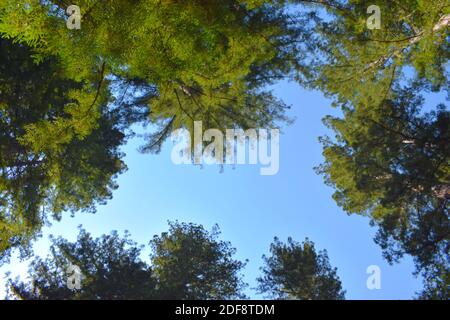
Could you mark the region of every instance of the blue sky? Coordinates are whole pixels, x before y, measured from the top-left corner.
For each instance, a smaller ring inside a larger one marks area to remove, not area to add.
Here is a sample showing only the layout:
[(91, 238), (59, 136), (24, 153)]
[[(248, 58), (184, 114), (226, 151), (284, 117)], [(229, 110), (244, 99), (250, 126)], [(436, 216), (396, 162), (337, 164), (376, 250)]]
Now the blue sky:
[[(172, 143), (168, 141), (160, 155), (142, 155), (136, 149), (143, 143), (137, 139), (130, 141), (123, 149), (127, 155), (125, 161), (129, 170), (118, 178), (119, 189), (114, 192), (114, 198), (105, 206), (99, 207), (96, 214), (77, 213), (73, 219), (67, 213), (61, 221), (44, 230), (44, 237), (35, 244), (36, 254), (45, 255), (49, 245), (48, 234), (61, 235), (70, 240), (75, 240), (78, 232), (77, 226), (81, 224), (95, 236), (115, 230), (122, 232), (129, 229), (134, 240), (146, 245), (153, 235), (167, 230), (167, 220), (175, 220), (202, 224), (209, 229), (217, 222), (222, 231), (221, 239), (231, 242), (237, 249), (237, 258), (250, 260), (244, 271), (246, 281), (254, 288), (262, 261), (261, 256), (267, 252), (275, 235), (284, 241), (289, 235), (299, 242), (308, 237), (315, 242), (318, 249), (327, 249), (331, 264), (335, 266), (346, 290), (348, 299), (410, 299), (420, 288), (421, 282), (412, 275), (414, 269), (411, 259), (407, 258), (397, 265), (390, 266), (382, 259), (381, 250), (372, 240), (376, 229), (369, 227), (369, 219), (354, 215), (349, 216), (338, 207), (331, 198), (332, 189), (324, 185), (322, 177), (317, 175), (312, 168), (323, 162), (322, 149), (317, 137), (328, 133), (321, 120), (326, 114), (337, 114), (330, 102), (319, 93), (304, 90), (294, 83), (282, 82), (274, 87), (276, 95), (293, 106), (289, 114), (296, 118), (295, 124), (281, 129), (283, 133), (280, 138), (280, 170), (276, 176), (260, 176), (260, 165), (245, 165), (234, 168), (226, 166), (223, 173), (218, 166), (199, 167), (187, 165), (175, 166), (170, 159)], [(366, 270), (369, 265), (378, 265), (381, 269), (381, 290), (369, 290), (366, 286), (367, 277)], [(0, 269), (2, 273), (9, 270), (16, 274), (26, 275), (26, 264), (13, 259), (11, 264)], [(248, 294), (253, 298), (262, 298), (249, 289)], [(0, 280), (0, 295), (2, 295), (5, 279)], [(147, 259), (148, 251), (144, 250), (143, 257)]]

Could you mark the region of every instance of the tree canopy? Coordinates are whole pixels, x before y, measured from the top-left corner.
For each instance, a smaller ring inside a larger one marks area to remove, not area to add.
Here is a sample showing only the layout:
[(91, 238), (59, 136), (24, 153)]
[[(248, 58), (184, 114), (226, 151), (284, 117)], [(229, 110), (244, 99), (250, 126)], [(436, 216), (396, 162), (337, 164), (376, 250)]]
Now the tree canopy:
[(1, 257), (8, 257), (12, 246), (27, 250), (28, 240), (36, 236), (47, 218), (46, 211), (59, 218), (62, 211), (94, 210), (96, 204), (109, 198), (115, 186), (114, 177), (125, 169), (117, 149), (124, 141), (124, 130), (135, 122), (150, 123), (159, 126), (160, 130), (148, 133), (148, 144), (142, 147), (143, 151), (158, 152), (172, 129), (182, 127), (191, 129), (194, 120), (203, 121), (205, 127), (258, 127), (274, 125), (276, 121), (286, 119), (284, 112), (286, 106), (263, 87), (289, 72), (289, 44), (283, 39), (296, 31), (286, 26), (286, 18), (279, 7), (244, 4), (239, 1), (204, 1), (110, 1), (104, 2), (78, 1), (82, 14), (82, 29), (67, 30), (65, 12), (69, 5), (68, 1), (2, 0), (0, 4), (0, 21), (2, 78), (0, 107), (2, 131), (0, 163), (2, 167), (0, 214), (1, 239), (0, 250)]
[(198, 300), (225, 299), (236, 299), (245, 297), (242, 291), (246, 285), (242, 280), (240, 273), (246, 263), (235, 259), (236, 249), (232, 247), (231, 243), (219, 240), (220, 231), (217, 225), (209, 232), (200, 225), (172, 222), (168, 232), (163, 233), (159, 236), (155, 236), (150, 242), (152, 250), (150, 258), (154, 274), (158, 281), (158, 287), (164, 299), (191, 299)]
[(0, 35), (32, 46), (37, 62), (49, 55), (57, 56), (68, 77), (80, 81), (92, 78), (93, 70), (105, 70), (104, 75), (114, 76), (117, 86), (128, 92), (138, 91), (139, 95), (134, 102), (149, 105), (149, 119), (160, 126), (160, 130), (149, 134), (148, 144), (142, 148), (146, 151), (158, 151), (171, 129), (183, 127), (191, 130), (194, 121), (203, 121), (205, 127), (224, 128), (242, 127), (249, 128), (274, 125), (279, 120), (285, 120), (284, 110), (288, 107), (263, 88), (268, 84), (289, 74), (295, 57), (295, 47), (291, 43), (298, 32), (297, 28), (290, 25), (281, 5), (270, 1), (239, 1), (235, 0), (219, 1), (133, 1), (129, 0), (100, 2), (78, 1), (82, 17), (81, 30), (67, 30), (64, 13), (70, 3), (66, 1), (47, 1), (31, 0), (13, 1), (3, 0), (0, 9)]
[[(450, 228), (449, 209), (450, 187), (450, 114), (447, 106), (450, 95), (448, 70), (450, 9), (447, 1), (380, 1), (376, 2), (381, 14), (381, 24), (379, 29), (371, 29), (366, 26), (368, 16), (367, 9), (373, 2), (360, 0), (348, 1), (330, 1), (321, 1), (326, 14), (315, 11), (310, 22), (318, 37), (311, 38), (310, 44), (314, 52), (307, 77), (301, 77), (299, 81), (309, 87), (319, 89), (334, 100), (334, 105), (342, 110), (342, 117), (325, 117), (325, 124), (334, 131), (335, 137), (323, 137), (325, 163), (317, 169), (325, 178), (326, 183), (335, 188), (334, 199), (345, 211), (370, 217), (372, 224), (379, 228), (375, 241), (381, 246), (389, 262), (396, 261), (405, 254), (413, 255), (419, 273), (426, 274), (437, 266), (443, 266), (444, 271), (433, 274), (443, 276), (448, 285), (450, 258)], [(299, 16), (305, 16), (305, 12), (300, 9)]]
[[(153, 238), (150, 243), (151, 254), (149, 264), (142, 259), (142, 250), (145, 246), (140, 246), (131, 240), (128, 232), (122, 237), (116, 232), (96, 238), (81, 228), (76, 242), (70, 242), (60, 237), (52, 240), (51, 253), (46, 259), (37, 257), (32, 261), (29, 271), (30, 282), (24, 282), (18, 278), (9, 282), (9, 298), (50, 300), (63, 300), (166, 299), (192, 300), (203, 299), (230, 299), (244, 297), (242, 291), (244, 285), (240, 271), (246, 264), (233, 258), (235, 250), (230, 243), (222, 241), (217, 238), (220, 232), (217, 226), (210, 232), (206, 230), (200, 225), (171, 222), (169, 231)], [(79, 268), (79, 287), (70, 288), (68, 284), (75, 269)]]
[(345, 299), (345, 292), (342, 288), (342, 284), (337, 274), (337, 269), (331, 267), (326, 250), (316, 251), (314, 243), (307, 239), (301, 243), (296, 242), (290, 237), (285, 245), (276, 237), (270, 247), (271, 256), (263, 256), (265, 265), (261, 268), (262, 276), (258, 278), (258, 292), (264, 294), (271, 298), (280, 299), (321, 300), (341, 300)]
[(124, 141), (124, 135), (134, 123), (152, 124), (156, 131), (147, 132), (147, 143), (141, 147), (143, 152), (159, 152), (162, 144), (173, 130), (181, 127), (192, 130), (194, 121), (203, 121), (204, 128), (248, 128), (269, 127), (288, 120), (285, 114), (287, 106), (264, 87), (291, 73), (296, 50), (292, 42), (299, 30), (290, 24), (281, 4), (268, 1), (130, 1), (78, 1), (82, 16), (82, 29), (68, 30), (65, 12), (70, 5), (69, 1), (0, 0), (0, 31), (2, 50), (2, 84), (1, 119), (6, 135), (0, 142), (2, 171), (0, 213), (1, 240), (0, 255), (7, 258), (13, 246), (26, 252), (28, 240), (37, 236), (49, 213), (58, 218), (63, 211), (92, 210), (111, 196), (111, 190), (115, 188), (114, 177), (125, 169), (117, 149)]
[[(49, 256), (44, 259), (36, 257), (31, 264), (29, 271), (30, 282), (23, 282), (19, 279), (11, 281), (9, 287), (9, 298), (16, 298), (28, 300), (81, 300), (88, 299), (92, 300), (105, 299), (150, 299), (155, 298), (155, 284), (150, 267), (141, 260), (141, 247), (132, 241), (127, 233), (122, 237), (116, 232), (95, 239), (85, 230), (81, 229), (76, 242), (70, 242), (62, 238), (53, 238)], [(79, 268), (80, 284), (79, 288), (72, 288), (68, 287), (69, 277), (74, 275), (71, 266)]]
[[(368, 7), (375, 4), (368, 0), (227, 0), (221, 1), (167, 0), (77, 1), (82, 16), (81, 29), (69, 30), (66, 25), (66, 9), (72, 4), (65, 0), (0, 0), (0, 262), (5, 261), (14, 247), (25, 253), (50, 215), (58, 219), (64, 211), (95, 210), (96, 205), (110, 199), (116, 176), (125, 169), (118, 149), (135, 123), (153, 124), (141, 151), (157, 153), (173, 129), (184, 128), (192, 130), (194, 121), (202, 121), (204, 128), (250, 128), (271, 127), (290, 122), (286, 112), (288, 106), (266, 88), (280, 79), (294, 79), (304, 87), (320, 90), (342, 111), (342, 117), (327, 117), (324, 121), (336, 136), (323, 138), (325, 163), (317, 169), (335, 190), (334, 199), (347, 213), (367, 216), (378, 229), (376, 239), (389, 262), (395, 262), (405, 254), (413, 255), (418, 272), (424, 275), (426, 287), (434, 292), (449, 285), (450, 220), (449, 215), (450, 181), (450, 116), (447, 106), (450, 95), (450, 84), (448, 71), (450, 8), (447, 0), (384, 0), (376, 2), (381, 14), (380, 28), (367, 28)], [(439, 278), (438, 282), (428, 281), (430, 273)], [(435, 296), (448, 295), (442, 290)]]
[(63, 77), (61, 69), (53, 57), (46, 58), (37, 66), (30, 57), (30, 49), (23, 45), (0, 38), (0, 262), (8, 258), (11, 248), (18, 247), (23, 250), (27, 250), (30, 239), (35, 238), (43, 225), (47, 222), (49, 214), (58, 220), (64, 211), (76, 211), (80, 210), (95, 211), (96, 204), (102, 203), (111, 197), (112, 190), (116, 188), (115, 177), (125, 169), (121, 154), (118, 149), (124, 141), (124, 134), (119, 127), (118, 115), (107, 106), (107, 99), (103, 94), (95, 95), (95, 85), (85, 85)]

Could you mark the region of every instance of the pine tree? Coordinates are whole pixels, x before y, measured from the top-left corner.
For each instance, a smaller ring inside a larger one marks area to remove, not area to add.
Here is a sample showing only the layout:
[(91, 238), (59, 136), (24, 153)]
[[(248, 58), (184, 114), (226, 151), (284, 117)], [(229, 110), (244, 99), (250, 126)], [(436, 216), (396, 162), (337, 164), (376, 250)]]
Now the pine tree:
[(209, 232), (203, 226), (190, 223), (169, 222), (169, 231), (155, 237), (150, 241), (151, 253), (150, 259), (157, 282), (159, 298), (166, 299), (206, 300), (217, 299), (237, 299), (246, 297), (242, 291), (246, 284), (242, 281), (241, 270), (245, 267), (245, 263), (233, 258), (236, 251), (229, 242), (218, 240), (220, 231), (217, 225)]
[[(290, 74), (296, 52), (292, 39), (300, 32), (297, 27), (290, 24), (282, 4), (269, 1), (165, 1), (153, 0), (95, 1), (89, 0), (77, 1), (82, 17), (80, 29), (67, 29), (66, 9), (72, 4), (68, 1), (0, 0), (0, 33), (2, 44), (22, 53), (3, 52), (1, 63), (5, 74), (12, 73), (11, 78), (3, 81), (2, 99), (0, 107), (6, 113), (4, 126), (17, 131), (0, 142), (2, 166), (6, 181), (1, 182), (1, 232), (0, 255), (7, 258), (12, 247), (20, 247), (38, 234), (49, 213), (59, 218), (62, 211), (94, 210), (96, 204), (111, 197), (111, 190), (115, 188), (114, 177), (124, 169), (117, 148), (123, 141), (123, 133), (135, 123), (153, 124), (158, 130), (148, 133), (148, 142), (141, 149), (145, 152), (158, 152), (171, 131), (181, 127), (192, 130), (194, 121), (203, 121), (203, 128), (247, 128), (270, 127), (289, 120), (285, 115), (286, 105), (264, 87)], [(12, 99), (22, 99), (20, 83), (27, 83), (28, 102), (22, 104)], [(17, 123), (9, 120), (11, 109), (22, 117)], [(16, 165), (10, 157), (21, 157)], [(12, 65), (23, 70), (14, 73)]]
[(25, 46), (1, 39), (0, 44), (0, 261), (7, 260), (12, 248), (19, 248), (24, 254), (29, 248), (29, 241), (39, 235), (40, 229), (52, 217), (59, 219), (64, 211), (75, 212), (79, 210), (95, 211), (95, 205), (100, 204), (111, 197), (111, 193), (116, 187), (114, 178), (126, 168), (121, 160), (122, 155), (118, 149), (124, 141), (124, 135), (119, 126), (118, 116), (106, 106), (107, 93), (97, 84), (88, 85), (62, 77), (60, 69), (54, 58), (47, 58), (38, 65), (30, 57), (30, 50)]
[(263, 256), (265, 265), (261, 268), (263, 275), (257, 279), (259, 293), (266, 294), (269, 298), (282, 299), (321, 300), (341, 300), (345, 299), (345, 291), (342, 290), (342, 285), (337, 273), (337, 268), (331, 268), (326, 250), (317, 252), (314, 243), (307, 239), (302, 243), (295, 242), (292, 238), (288, 238), (287, 244), (283, 243), (276, 237), (270, 248), (271, 256)]
[[(290, 73), (295, 50), (292, 40), (299, 31), (290, 24), (281, 4), (268, 1), (131, 1), (78, 1), (82, 16), (81, 29), (69, 30), (66, 25), (66, 11), (70, 1), (0, 0), (0, 32), (2, 45), (17, 52), (3, 51), (2, 61), (4, 73), (1, 109), (6, 116), (1, 119), (5, 132), (14, 131), (2, 140), (3, 180), (1, 188), (1, 256), (8, 257), (11, 247), (20, 247), (38, 234), (49, 213), (58, 218), (63, 211), (94, 210), (95, 205), (111, 197), (111, 190), (115, 188), (114, 177), (124, 169), (117, 148), (123, 141), (123, 134), (135, 122), (151, 123), (161, 129), (148, 133), (148, 142), (141, 151), (158, 152), (171, 130), (182, 127), (192, 129), (194, 121), (203, 121), (203, 128), (252, 128), (274, 126), (280, 121), (288, 121), (285, 112), (287, 106), (263, 88)], [(17, 112), (19, 119), (10, 121), (11, 112)], [(30, 93), (23, 98), (18, 91)], [(18, 99), (27, 99), (19, 104)]]
[(158, 152), (162, 143), (173, 129), (183, 127), (192, 130), (194, 121), (203, 121), (205, 128), (251, 128), (272, 126), (288, 120), (285, 115), (286, 105), (263, 88), (290, 73), (296, 53), (293, 41), (299, 33), (298, 27), (290, 24), (282, 4), (270, 1), (161, 1), (157, 0), (135, 1), (78, 1), (82, 16), (81, 29), (67, 30), (64, 12), (70, 4), (66, 1), (48, 1), (28, 0), (14, 1), (2, 0), (0, 7), (0, 35), (34, 47), (34, 57), (38, 60), (49, 55), (57, 56), (69, 78), (79, 81), (93, 78), (93, 70), (105, 70), (104, 75), (113, 76), (117, 84), (127, 88), (127, 92), (140, 92), (134, 103), (145, 103), (149, 109), (149, 121), (160, 126), (160, 130), (150, 133), (148, 144), (143, 147), (143, 151)]
[(130, 235), (127, 232), (123, 238), (116, 232), (96, 238), (81, 228), (77, 241), (72, 243), (62, 238), (52, 238), (51, 254), (45, 259), (35, 258), (29, 268), (30, 282), (23, 282), (18, 279), (10, 281), (8, 288), (8, 298), (30, 300), (86, 300), (151, 299), (155, 298), (155, 282), (152, 278), (151, 268), (140, 258), (142, 248), (130, 239)]
[(52, 238), (50, 253), (45, 260), (37, 256), (32, 262), (29, 269), (29, 281), (23, 281), (19, 278), (8, 281), (8, 298), (31, 300), (87, 300), (146, 299), (230, 299), (244, 297), (242, 290), (244, 286), (240, 272), (245, 264), (233, 258), (235, 250), (228, 242), (218, 240), (219, 230), (217, 226), (210, 232), (206, 230), (200, 225), (171, 222), (169, 230), (153, 238), (150, 243), (150, 265), (142, 260), (141, 253), (144, 248), (131, 240), (128, 232), (122, 237), (116, 232), (96, 238), (81, 228), (77, 240), (72, 243), (63, 238)]
[[(334, 105), (342, 110), (343, 117), (326, 117), (325, 122), (335, 133), (335, 138), (323, 137), (325, 163), (317, 170), (323, 174), (327, 183), (335, 188), (334, 199), (345, 211), (370, 217), (372, 224), (377, 226), (379, 230), (375, 240), (382, 248), (389, 262), (395, 262), (405, 254), (413, 255), (419, 273), (426, 275), (437, 266), (443, 266), (447, 271), (450, 263), (450, 228), (449, 209), (450, 187), (450, 114), (446, 105), (450, 89), (448, 76), (450, 8), (447, 1), (367, 1), (363, 0), (343, 1), (324, 0), (319, 3), (310, 15), (312, 27), (318, 35), (309, 42), (315, 58), (311, 59), (310, 72), (298, 77), (301, 83), (321, 91), (334, 99)], [(381, 29), (367, 28), (368, 8), (373, 4), (377, 5), (381, 14)], [(431, 93), (438, 98), (436, 103), (427, 100)], [(297, 15), (303, 18), (307, 13), (302, 9)], [(304, 4), (314, 1), (293, 1)], [(435, 275), (446, 273), (438, 271)]]

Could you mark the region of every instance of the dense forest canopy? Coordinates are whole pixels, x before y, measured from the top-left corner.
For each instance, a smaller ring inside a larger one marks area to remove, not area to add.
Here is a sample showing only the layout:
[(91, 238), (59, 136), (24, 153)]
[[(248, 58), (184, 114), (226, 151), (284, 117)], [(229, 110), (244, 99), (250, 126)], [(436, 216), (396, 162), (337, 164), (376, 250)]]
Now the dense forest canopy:
[(41, 228), (47, 221), (47, 212), (58, 220), (63, 211), (74, 211), (82, 210), (95, 211), (95, 205), (109, 199), (115, 187), (114, 178), (125, 169), (125, 165), (121, 160), (122, 156), (118, 149), (124, 142), (124, 134), (119, 128), (117, 112), (110, 110), (107, 105), (107, 97), (100, 97), (94, 102), (92, 91), (82, 84), (61, 76), (61, 68), (53, 57), (46, 58), (38, 65), (33, 62), (30, 49), (20, 44), (13, 44), (10, 40), (0, 39), (0, 152), (0, 258), (7, 258), (11, 248), (18, 247), (25, 250), (30, 239), (34, 238)]
[[(67, 300), (165, 299), (188, 300), (233, 299), (245, 298), (244, 290), (247, 285), (243, 282), (241, 272), (246, 263), (235, 258), (236, 250), (230, 243), (219, 239), (220, 229), (216, 224), (210, 232), (200, 225), (189, 223), (169, 222), (169, 230), (153, 237), (150, 243), (150, 255), (149, 264), (142, 259), (142, 252), (144, 248), (130, 239), (130, 234), (126, 232), (123, 238), (115, 231), (110, 234), (95, 238), (81, 227), (76, 242), (71, 242), (61, 237), (52, 239), (51, 254), (44, 259), (36, 257), (30, 265), (28, 282), (18, 278), (9, 281), (7, 297), (11, 299), (44, 300), (62, 299)], [(258, 279), (260, 291), (277, 299), (344, 299), (344, 292), (336, 268), (331, 268), (326, 251), (316, 251), (313, 241), (305, 240), (301, 245), (289, 238), (287, 246), (276, 238), (270, 249), (272, 254), (270, 257), (263, 257), (265, 265), (262, 269), (262, 276)]]
[[(450, 6), (448, 0), (320, 0), (226, 0), (222, 1), (166, 0), (77, 1), (82, 16), (80, 29), (68, 29), (66, 11), (71, 1), (27, 0), (0, 0), (0, 261), (7, 261), (13, 248), (28, 252), (30, 241), (38, 236), (43, 225), (67, 211), (91, 210), (111, 197), (117, 175), (126, 170), (118, 148), (125, 143), (134, 123), (151, 123), (157, 130), (149, 131), (141, 151), (158, 153), (172, 131), (180, 127), (192, 130), (194, 121), (202, 121), (205, 128), (256, 128), (280, 126), (290, 122), (286, 104), (266, 88), (280, 79), (296, 80), (301, 86), (322, 91), (343, 113), (343, 117), (326, 117), (323, 122), (336, 133), (333, 137), (322, 137), (325, 161), (317, 170), (335, 190), (334, 199), (347, 213), (368, 216), (379, 231), (375, 239), (390, 262), (395, 262), (405, 254), (413, 255), (419, 273), (423, 274), (426, 282), (424, 297), (440, 297), (448, 295), (450, 268), (450, 229), (449, 210), (450, 188), (450, 115), (446, 104), (450, 98), (449, 63), (449, 40)], [(375, 4), (381, 10), (380, 28), (368, 28), (368, 7)], [(430, 107), (427, 99), (430, 93), (438, 94), (441, 101)]]
[[(234, 258), (236, 249), (229, 243), (219, 239), (220, 231), (217, 225), (210, 232), (200, 225), (175, 222), (169, 222), (169, 231), (154, 236), (150, 243), (151, 251), (149, 264), (142, 260), (141, 253), (143, 247), (132, 241), (128, 232), (122, 237), (116, 232), (96, 238), (81, 228), (76, 242), (70, 242), (62, 238), (55, 238), (51, 247), (51, 255), (44, 259), (36, 257), (30, 267), (30, 282), (24, 282), (19, 279), (10, 281), (8, 298), (51, 300), (58, 299), (70, 300), (127, 299), (175, 299), (186, 300), (217, 299), (236, 299), (245, 297), (243, 290), (246, 285), (242, 279), (241, 270), (246, 264)], [(74, 266), (78, 266), (78, 287), (68, 288), (68, 271), (74, 276)]]

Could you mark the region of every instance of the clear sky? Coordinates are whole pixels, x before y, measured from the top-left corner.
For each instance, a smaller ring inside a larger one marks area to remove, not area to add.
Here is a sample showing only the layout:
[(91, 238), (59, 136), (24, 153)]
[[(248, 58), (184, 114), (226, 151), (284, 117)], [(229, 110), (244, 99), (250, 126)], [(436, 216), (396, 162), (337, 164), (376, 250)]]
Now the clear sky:
[[(123, 148), (129, 170), (118, 178), (119, 189), (114, 192), (114, 198), (105, 206), (99, 207), (96, 215), (80, 213), (73, 218), (67, 213), (61, 221), (44, 230), (44, 237), (34, 246), (38, 255), (46, 255), (49, 244), (48, 234), (60, 235), (74, 241), (78, 232), (77, 226), (81, 224), (95, 236), (115, 230), (122, 232), (129, 229), (134, 240), (142, 244), (147, 244), (154, 234), (168, 230), (167, 221), (172, 220), (202, 224), (209, 229), (217, 222), (222, 230), (221, 239), (230, 241), (237, 249), (237, 258), (250, 260), (244, 272), (246, 281), (250, 284), (249, 295), (253, 298), (261, 298), (252, 291), (262, 262), (261, 256), (267, 252), (274, 235), (285, 241), (289, 235), (299, 242), (308, 237), (315, 242), (318, 249), (328, 249), (331, 265), (335, 266), (346, 290), (348, 299), (410, 299), (420, 288), (421, 282), (412, 275), (414, 269), (411, 259), (405, 259), (399, 264), (390, 267), (382, 258), (381, 249), (372, 241), (376, 229), (369, 227), (369, 219), (354, 215), (349, 216), (338, 207), (331, 198), (333, 190), (324, 185), (322, 176), (317, 176), (313, 169), (323, 161), (322, 148), (318, 141), (318, 137), (328, 132), (321, 120), (325, 115), (337, 113), (329, 101), (317, 92), (304, 91), (297, 84), (284, 82), (274, 87), (276, 95), (293, 106), (289, 114), (296, 118), (295, 124), (281, 129), (283, 133), (280, 138), (280, 170), (276, 176), (263, 176), (259, 174), (260, 165), (246, 165), (233, 168), (226, 166), (223, 173), (218, 166), (197, 167), (187, 165), (175, 166), (170, 159), (172, 143), (168, 141), (160, 155), (142, 155), (136, 149), (143, 143), (137, 139), (132, 140)], [(367, 277), (366, 270), (369, 265), (378, 265), (381, 269), (381, 290), (369, 290), (366, 286)], [(9, 270), (16, 274), (26, 274), (26, 265), (14, 259), (11, 264), (0, 269), (2, 273)], [(1, 277), (0, 284), (2, 291), (5, 280)], [(144, 259), (149, 251), (143, 251)]]

